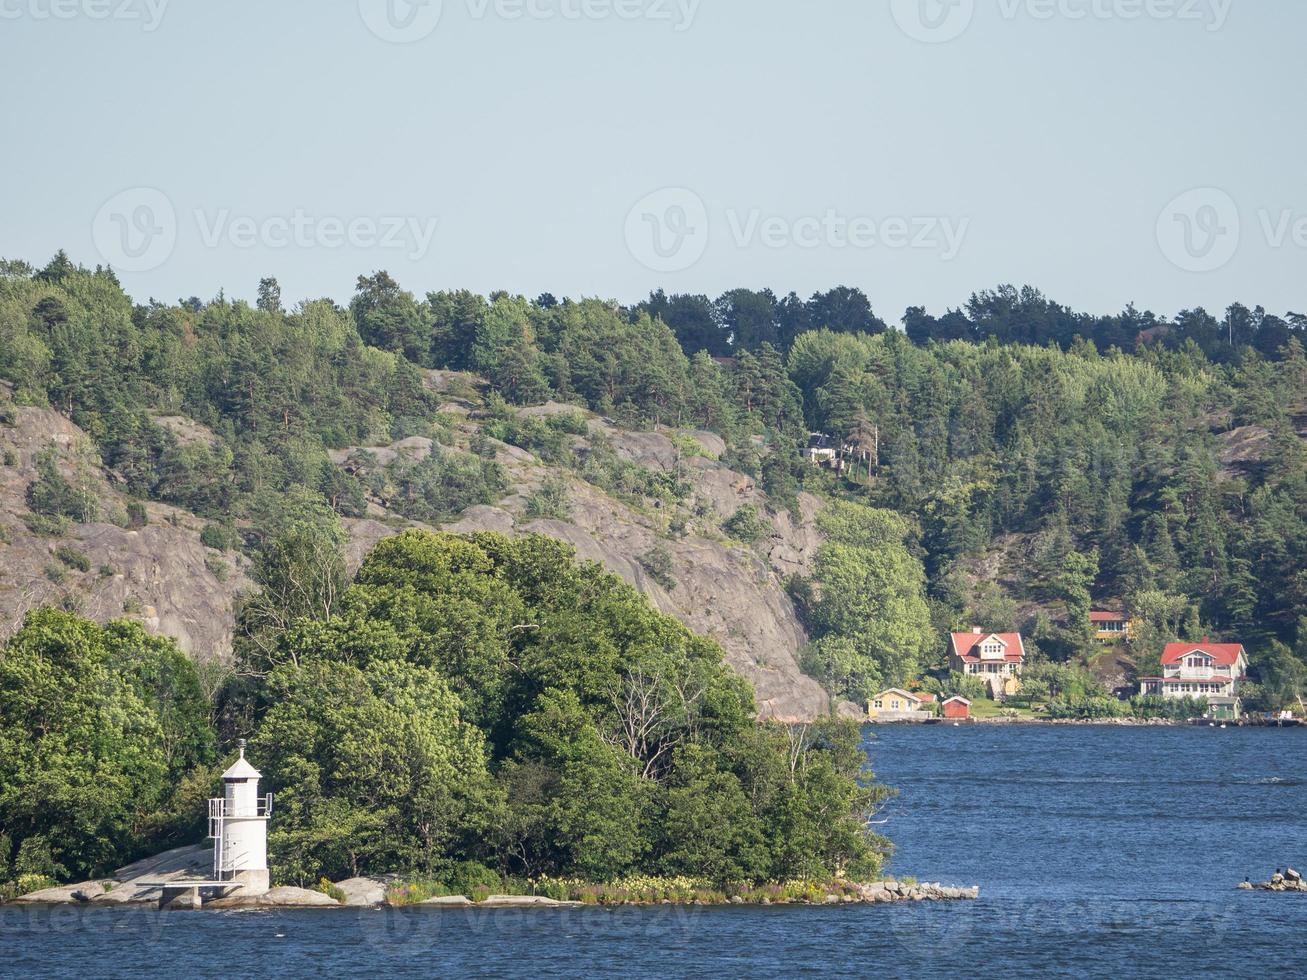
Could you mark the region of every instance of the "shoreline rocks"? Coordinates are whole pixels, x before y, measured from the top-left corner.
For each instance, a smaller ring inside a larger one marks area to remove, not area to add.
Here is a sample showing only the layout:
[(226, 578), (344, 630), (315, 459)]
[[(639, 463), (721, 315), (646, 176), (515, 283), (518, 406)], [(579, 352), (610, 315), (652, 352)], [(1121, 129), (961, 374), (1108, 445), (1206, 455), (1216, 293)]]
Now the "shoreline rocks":
[(1288, 892), (1307, 893), (1307, 883), (1301, 873), (1291, 867), (1282, 872), (1277, 869), (1276, 873), (1265, 883), (1254, 883), (1246, 880), (1238, 886), (1240, 890), (1253, 891)]
[[(979, 886), (953, 887), (935, 883), (916, 883), (888, 880), (857, 885), (838, 894), (827, 894), (822, 898), (749, 901), (737, 895), (723, 903), (708, 903), (697, 899), (687, 902), (660, 901), (656, 903), (626, 902), (620, 904), (637, 907), (681, 904), (700, 907), (740, 907), (865, 905), (897, 902), (978, 900)], [(203, 902), (203, 909), (309, 909), (378, 908), (386, 905), (387, 877), (349, 879), (332, 887), (345, 895), (343, 902), (321, 891), (281, 886), (261, 895), (232, 895), (215, 897)], [(14, 899), (16, 905), (80, 905), (99, 906), (158, 905), (161, 888), (114, 881), (96, 881), (50, 888)], [(541, 896), (492, 895), (477, 903), (464, 895), (436, 897), (401, 907), (415, 909), (483, 909), (487, 910), (562, 909), (605, 906), (557, 900)], [(184, 887), (185, 879), (175, 879), (175, 887)]]

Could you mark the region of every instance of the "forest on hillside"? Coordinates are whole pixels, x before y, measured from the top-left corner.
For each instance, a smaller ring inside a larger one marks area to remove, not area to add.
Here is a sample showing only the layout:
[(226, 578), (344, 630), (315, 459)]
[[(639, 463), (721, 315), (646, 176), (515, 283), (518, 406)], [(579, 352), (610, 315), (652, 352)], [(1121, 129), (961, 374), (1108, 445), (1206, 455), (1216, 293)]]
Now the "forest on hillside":
[[(423, 379), (430, 370), (473, 372), (494, 389), (487, 426), (507, 441), (531, 444), (551, 434), (511, 423), (508, 408), (554, 399), (604, 414), (627, 427), (711, 430), (727, 443), (726, 463), (758, 480), (776, 510), (793, 509), (802, 490), (832, 502), (821, 519), (825, 542), (812, 577), (790, 583), (814, 641), (804, 659), (833, 692), (859, 698), (881, 683), (904, 682), (943, 662), (943, 631), (972, 625), (1025, 631), (1037, 659), (1057, 668), (1093, 653), (1086, 613), (1097, 604), (1125, 609), (1141, 622), (1136, 653), (1143, 671), (1169, 638), (1211, 636), (1242, 641), (1253, 655), (1257, 682), (1248, 699), (1269, 708), (1302, 696), (1307, 680), (1307, 477), (1301, 431), (1307, 418), (1303, 316), (1235, 305), (1218, 317), (1196, 308), (1165, 318), (1132, 309), (1107, 317), (1074, 312), (1030, 289), (1004, 286), (975, 294), (964, 308), (935, 317), (914, 306), (892, 330), (859, 290), (839, 287), (809, 298), (740, 289), (717, 298), (655, 294), (638, 304), (449, 291), (416, 296), (382, 271), (360, 277), (348, 307), (324, 298), (287, 307), (273, 278), (259, 283), (257, 303), (228, 300), (133, 303), (110, 270), (80, 268), (61, 253), (42, 269), (13, 261), (0, 266), (0, 375), (17, 403), (51, 405), (82, 427), (132, 495), (187, 507), (248, 549), (269, 581), (292, 529), (363, 513), (369, 477), (332, 464), (328, 450), (441, 433), (440, 397)], [(490, 456), (447, 452), (393, 478), (421, 520), (438, 520), (501, 493), (503, 479)], [(53, 521), (88, 518), (76, 489), (49, 472), (28, 491), (31, 508)], [(853, 447), (859, 463), (841, 476), (807, 466), (799, 452), (814, 431)], [(212, 429), (214, 442), (183, 441), (155, 420), (161, 415), (184, 415)], [(733, 537), (764, 533), (741, 513)]]

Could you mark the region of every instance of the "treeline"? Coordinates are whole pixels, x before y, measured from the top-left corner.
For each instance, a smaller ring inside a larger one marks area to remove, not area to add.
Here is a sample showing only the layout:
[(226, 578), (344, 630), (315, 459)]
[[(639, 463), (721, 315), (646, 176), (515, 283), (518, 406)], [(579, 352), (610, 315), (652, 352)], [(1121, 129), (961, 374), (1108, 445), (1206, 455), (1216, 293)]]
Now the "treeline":
[[(442, 432), (430, 370), (477, 372), (510, 404), (569, 401), (629, 425), (708, 429), (725, 437), (727, 464), (757, 478), (776, 509), (794, 508), (801, 489), (894, 513), (903, 523), (890, 537), (925, 569), (921, 593), (937, 636), (954, 626), (1022, 627), (1042, 654), (1060, 662), (1092, 651), (1085, 613), (1096, 604), (1124, 607), (1142, 622), (1145, 669), (1165, 639), (1204, 632), (1241, 640), (1253, 650), (1270, 702), (1296, 696), (1307, 657), (1307, 577), (1297, 560), (1307, 542), (1307, 498), (1300, 431), (1307, 409), (1301, 316), (1278, 317), (1236, 305), (1220, 321), (1198, 309), (1166, 321), (1132, 310), (1111, 318), (1075, 314), (1029, 289), (980, 293), (962, 310), (936, 318), (910, 309), (905, 332), (887, 329), (860, 292), (842, 287), (807, 299), (737, 289), (716, 300), (657, 293), (641, 304), (446, 291), (415, 297), (383, 272), (361, 277), (348, 310), (322, 299), (285, 311), (275, 280), (264, 280), (255, 306), (224, 299), (133, 306), (109, 271), (77, 269), (62, 254), (41, 270), (10, 262), (0, 275), (0, 373), (21, 400), (55, 405), (88, 430), (133, 493), (177, 503), (225, 523), (239, 522), (256, 543), (287, 523), (284, 501), (306, 493), (346, 516), (361, 513), (369, 494), (424, 520), (438, 520), (502, 491), (502, 477), (485, 457), (440, 451), (420, 467), (383, 473), (331, 465), (327, 450)], [(894, 683), (940, 662), (944, 646), (891, 657), (870, 627), (856, 632), (812, 618), (826, 672)], [(814, 430), (849, 448), (849, 468), (838, 476), (803, 465), (799, 450)], [(212, 429), (212, 441), (182, 441), (154, 419), (169, 412), (186, 414)], [(801, 606), (819, 617), (823, 572), (815, 581), (791, 583)], [(887, 626), (886, 636), (916, 636), (916, 611)], [(494, 409), (483, 424), (504, 436), (508, 417)]]
[(29, 888), (45, 876), (77, 880), (105, 874), (133, 857), (199, 838), (206, 796), (219, 792), (217, 747), (244, 735), (277, 805), (269, 839), (275, 879), (307, 885), (364, 874), (397, 873), (433, 886), (495, 889), (544, 877), (606, 883), (643, 875), (692, 878), (720, 888), (769, 882), (873, 879), (889, 847), (867, 822), (886, 792), (871, 783), (856, 724), (832, 721), (809, 727), (756, 723), (752, 691), (724, 665), (721, 649), (653, 609), (639, 593), (594, 565), (579, 565), (571, 547), (546, 538), (408, 533), (379, 544), (351, 584), (344, 581), (338, 543), (317, 524), (301, 524), (282, 535), (261, 561), (256, 634), (238, 644), (239, 672), (208, 702), (194, 667), (169, 640), (148, 637), (133, 623), (100, 627), (60, 612), (36, 612), (0, 653), (0, 886), (12, 875)]

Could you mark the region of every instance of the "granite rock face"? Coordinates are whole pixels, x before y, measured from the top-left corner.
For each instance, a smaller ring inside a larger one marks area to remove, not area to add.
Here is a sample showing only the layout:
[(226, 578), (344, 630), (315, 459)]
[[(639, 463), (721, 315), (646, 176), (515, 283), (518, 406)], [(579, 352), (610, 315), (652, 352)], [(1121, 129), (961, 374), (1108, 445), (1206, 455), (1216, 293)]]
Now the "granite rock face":
[[(148, 524), (139, 528), (117, 526), (110, 518), (125, 524), (127, 501), (114, 475), (104, 470), (86, 434), (61, 415), (48, 409), (17, 408), (14, 426), (0, 426), (0, 456), (15, 460), (15, 466), (0, 466), (0, 529), (0, 590), (0, 643), (18, 628), (28, 610), (48, 605), (76, 608), (84, 616), (101, 622), (125, 617), (140, 620), (150, 632), (174, 637), (182, 649), (200, 661), (230, 657), (234, 596), (250, 585), (244, 573), (245, 560), (234, 553), (220, 553), (202, 546), (199, 536), (206, 522), (184, 511), (163, 504), (147, 503)], [(26, 488), (37, 478), (37, 455), (51, 448), (57, 453), (59, 472), (94, 498), (97, 522), (71, 525), (61, 538), (40, 537), (27, 528)], [(90, 569), (84, 572), (61, 561), (53, 552), (62, 545), (84, 555)]]
[[(769, 515), (770, 533), (752, 546), (727, 540), (719, 526), (745, 504), (763, 510), (767, 499), (753, 479), (717, 461), (727, 447), (712, 433), (631, 432), (589, 415), (589, 435), (575, 437), (577, 449), (604, 439), (623, 460), (656, 472), (675, 472), (691, 489), (687, 511), (696, 511), (682, 533), (669, 533), (670, 516), (663, 507), (621, 499), (581, 480), (568, 469), (548, 466), (521, 448), (495, 444), (499, 459), (511, 477), (509, 492), (493, 505), (472, 507), (445, 528), (460, 532), (541, 533), (572, 543), (581, 559), (598, 562), (640, 590), (659, 608), (722, 645), (730, 666), (754, 684), (760, 717), (785, 721), (808, 721), (830, 709), (825, 691), (798, 668), (797, 654), (808, 638), (783, 584), (789, 575), (810, 573), (821, 540), (814, 522), (821, 502), (804, 494), (797, 515)], [(0, 470), (0, 562), (0, 643), (18, 627), (27, 611), (42, 605), (63, 605), (101, 622), (124, 617), (139, 619), (149, 631), (176, 638), (181, 648), (200, 661), (230, 659), (235, 596), (250, 587), (243, 556), (206, 549), (199, 538), (206, 522), (180, 509), (150, 502), (146, 526), (124, 527), (128, 500), (116, 475), (103, 467), (87, 436), (62, 415), (47, 409), (18, 408), (13, 426), (0, 426), (0, 453), (16, 462)], [(60, 470), (96, 497), (98, 522), (72, 525), (60, 540), (35, 535), (27, 527), (26, 487), (36, 478), (36, 456), (51, 447), (58, 453)], [(372, 500), (366, 518), (348, 521), (347, 557), (353, 570), (379, 540), (409, 527), (428, 527), (399, 517)], [(532, 521), (526, 517), (527, 499), (552, 474), (563, 474), (571, 486), (572, 512), (567, 521)], [(359, 451), (372, 454), (379, 463), (430, 454), (432, 441), (417, 436), (385, 447), (342, 449), (331, 456), (341, 466)], [(181, 439), (208, 440), (213, 435), (182, 416), (159, 419)], [(665, 549), (671, 560), (671, 579), (656, 580), (640, 560), (656, 548)], [(460, 412), (449, 453), (466, 449), (480, 423)], [(83, 572), (60, 562), (53, 553), (62, 544), (83, 554), (91, 570)], [(523, 411), (541, 416), (576, 410), (570, 406), (549, 405)]]
[[(667, 535), (667, 515), (628, 504), (562, 469), (548, 466), (519, 448), (496, 444), (499, 461), (510, 473), (511, 491), (495, 505), (472, 507), (443, 529), (463, 533), (488, 530), (506, 534), (539, 533), (572, 544), (580, 560), (597, 562), (644, 593), (657, 608), (680, 619), (692, 630), (722, 645), (729, 665), (753, 684), (761, 718), (791, 722), (808, 721), (827, 712), (830, 700), (817, 682), (800, 671), (796, 653), (809, 640), (784, 585), (787, 576), (811, 572), (821, 540), (815, 523), (822, 504), (813, 495), (800, 495), (798, 516), (765, 514), (766, 497), (753, 479), (703, 455), (684, 456), (676, 441), (660, 432), (628, 432), (599, 419), (590, 420), (591, 437), (604, 437), (625, 460), (655, 471), (677, 470), (703, 517), (690, 522), (683, 535)], [(530, 520), (526, 515), (527, 499), (551, 473), (563, 474), (570, 487), (571, 514), (567, 520)], [(413, 523), (366, 519), (346, 522), (351, 541), (349, 558), (356, 566), (382, 538), (399, 532)], [(744, 505), (755, 506), (771, 525), (770, 534), (752, 546), (727, 540), (718, 527)], [(665, 548), (671, 560), (671, 588), (655, 579), (640, 560), (656, 547)], [(693, 435), (703, 452), (724, 451), (719, 439), (707, 434)], [(845, 714), (862, 717), (856, 706), (836, 706)], [(460, 428), (465, 439), (476, 430), (470, 421)]]

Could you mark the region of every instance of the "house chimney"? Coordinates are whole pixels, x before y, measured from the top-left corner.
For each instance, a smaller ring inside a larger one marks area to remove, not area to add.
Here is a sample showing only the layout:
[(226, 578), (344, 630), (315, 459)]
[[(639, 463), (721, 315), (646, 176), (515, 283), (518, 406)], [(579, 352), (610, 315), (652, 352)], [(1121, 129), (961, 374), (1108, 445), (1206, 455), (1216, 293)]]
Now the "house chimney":
[(1210, 635), (1204, 635), (1202, 639), (1202, 645), (1206, 645), (1210, 644)]
[(983, 631), (981, 627), (973, 627), (972, 632), (975, 635), (982, 635)]

